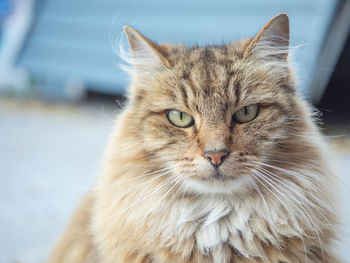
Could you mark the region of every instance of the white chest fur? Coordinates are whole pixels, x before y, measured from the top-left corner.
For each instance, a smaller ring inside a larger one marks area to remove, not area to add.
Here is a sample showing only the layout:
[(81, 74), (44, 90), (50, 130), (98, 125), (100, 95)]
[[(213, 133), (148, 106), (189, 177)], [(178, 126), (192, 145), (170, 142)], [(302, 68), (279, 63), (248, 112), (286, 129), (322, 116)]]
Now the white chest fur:
[(243, 209), (237, 210), (232, 201), (224, 197), (215, 197), (217, 198), (202, 199), (198, 199), (194, 201), (190, 201), (176, 205), (172, 209), (174, 214), (178, 215), (172, 218), (177, 220), (174, 222), (177, 235), (181, 235), (180, 240), (185, 240), (193, 235), (195, 236), (196, 243), (197, 247), (203, 254), (207, 254), (211, 253), (215, 262), (226, 262), (220, 257), (224, 256), (225, 245), (234, 243), (236, 249), (247, 256), (248, 256), (240, 243), (242, 242), (242, 232), (248, 238), (252, 239), (251, 230), (248, 234), (247, 226), (249, 221), (250, 213), (247, 209)]
[[(167, 232), (170, 236), (175, 235), (177, 240), (180, 242), (188, 239), (194, 236), (197, 248), (202, 254), (211, 255), (213, 262), (226, 262), (225, 258), (229, 258), (233, 250), (247, 258), (254, 257), (264, 257), (264, 251), (260, 241), (265, 241), (278, 246), (280, 234), (278, 230), (272, 235), (265, 216), (257, 216), (260, 211), (257, 211), (255, 206), (244, 204), (238, 204), (226, 197), (221, 196), (203, 199), (189, 200), (177, 203), (170, 210)], [(284, 222), (278, 220), (280, 226), (284, 225), (283, 229), (286, 230)], [(288, 235), (295, 235), (291, 231)], [(171, 228), (171, 233), (168, 232)]]

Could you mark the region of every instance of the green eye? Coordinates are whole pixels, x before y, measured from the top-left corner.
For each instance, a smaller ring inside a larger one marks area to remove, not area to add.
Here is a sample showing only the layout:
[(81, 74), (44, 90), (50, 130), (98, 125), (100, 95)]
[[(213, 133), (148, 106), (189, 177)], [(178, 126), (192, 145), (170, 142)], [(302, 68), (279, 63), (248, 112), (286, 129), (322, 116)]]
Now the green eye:
[(259, 105), (257, 104), (250, 104), (252, 105), (242, 107), (241, 109), (234, 113), (233, 118), (234, 121), (241, 124), (249, 122), (256, 118), (259, 113)]
[(184, 112), (182, 112), (175, 110), (167, 110), (166, 113), (168, 119), (170, 123), (176, 126), (181, 128), (185, 128), (189, 127), (193, 125), (194, 121), (193, 117)]

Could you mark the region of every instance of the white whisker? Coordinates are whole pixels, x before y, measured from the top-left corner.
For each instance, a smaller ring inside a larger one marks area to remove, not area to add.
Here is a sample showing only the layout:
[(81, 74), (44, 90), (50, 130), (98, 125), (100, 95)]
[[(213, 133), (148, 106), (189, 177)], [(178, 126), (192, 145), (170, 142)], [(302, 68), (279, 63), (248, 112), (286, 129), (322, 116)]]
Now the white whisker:
[[(261, 177), (265, 178), (265, 182), (267, 183), (283, 196), (286, 201), (292, 201), (291, 204), (299, 211), (300, 215), (304, 217), (307, 221), (309, 221), (319, 240), (321, 250), (323, 255), (324, 260), (323, 243), (319, 235), (318, 226), (311, 217), (307, 210), (301, 202), (300, 202), (294, 197), (289, 192), (279, 185), (272, 181), (267, 177), (263, 176), (264, 175), (258, 172), (257, 172)], [(286, 198), (277, 188), (275, 188), (279, 186), (281, 190), (287, 194), (292, 200)], [(300, 209), (302, 209), (305, 213), (304, 215)], [(316, 220), (315, 216), (314, 219)]]
[[(145, 174), (134, 177), (127, 180), (110, 184), (103, 185), (99, 185), (95, 187), (92, 188), (96, 190), (97, 190), (106, 188), (116, 186), (127, 183), (134, 181), (138, 179), (152, 175), (157, 173), (171, 170), (173, 168), (164, 168), (159, 170), (150, 172)], [(160, 175), (154, 178), (157, 178), (167, 173), (164, 173)]]
[[(275, 197), (286, 210), (287, 214), (288, 212), (290, 216), (290, 218), (293, 222), (294, 227), (299, 231), (300, 231), (300, 227), (298, 223), (295, 218), (295, 216), (289, 213), (289, 209), (282, 200), (278, 197), (276, 193), (275, 193), (260, 180), (264, 180), (266, 182), (263, 177), (262, 179), (255, 170), (250, 170), (257, 176), (253, 177), (255, 178)], [(288, 202), (288, 199), (285, 200)]]

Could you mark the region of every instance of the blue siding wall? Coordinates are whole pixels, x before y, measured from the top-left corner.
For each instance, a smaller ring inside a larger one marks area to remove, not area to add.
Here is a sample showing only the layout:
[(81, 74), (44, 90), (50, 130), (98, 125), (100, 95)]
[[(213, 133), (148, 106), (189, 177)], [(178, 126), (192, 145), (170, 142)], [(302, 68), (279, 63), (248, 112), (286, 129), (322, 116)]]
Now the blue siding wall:
[(160, 1), (150, 0), (146, 1), (136, 0), (121, 1), (113, 0), (49, 0), (38, 2), (38, 10), (32, 31), (25, 47), (18, 61), (19, 65), (29, 70), (35, 79), (42, 82), (47, 92), (60, 95), (66, 82), (73, 79), (80, 80), (92, 89), (110, 93), (124, 93), (128, 77), (117, 66), (121, 61), (113, 51), (113, 42), (121, 35), (123, 24), (130, 24), (152, 39), (158, 42), (179, 42), (187, 44), (219, 44), (254, 35), (269, 19), (281, 12), (288, 12), (291, 22), (291, 46), (302, 45), (296, 53), (295, 60), (298, 65), (302, 92), (307, 93), (311, 76), (336, 3), (336, 0), (249, 0), (215, 0), (190, 1), (180, 0)]

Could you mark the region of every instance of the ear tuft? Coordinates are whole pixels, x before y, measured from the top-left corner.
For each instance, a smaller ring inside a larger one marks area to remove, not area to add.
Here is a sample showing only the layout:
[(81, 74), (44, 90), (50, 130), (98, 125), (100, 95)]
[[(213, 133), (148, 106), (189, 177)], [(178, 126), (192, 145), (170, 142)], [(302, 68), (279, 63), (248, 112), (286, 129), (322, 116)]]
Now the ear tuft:
[(243, 53), (243, 57), (246, 58), (252, 56), (254, 56), (265, 59), (275, 60), (277, 59), (286, 61), (288, 55), (289, 43), (289, 19), (287, 14), (283, 13), (276, 16), (269, 21), (259, 32), (251, 41)]
[(163, 54), (161, 48), (157, 44), (153, 42), (131, 27), (125, 24), (124, 31), (127, 36), (130, 48), (132, 59), (132, 63), (136, 71), (153, 73), (160, 70), (168, 68), (171, 66), (170, 64)]

